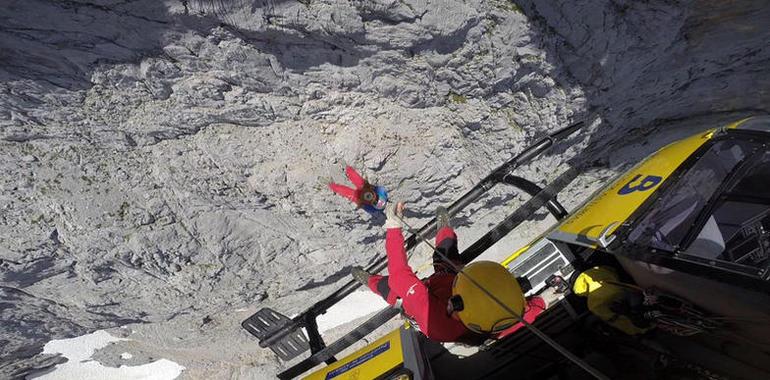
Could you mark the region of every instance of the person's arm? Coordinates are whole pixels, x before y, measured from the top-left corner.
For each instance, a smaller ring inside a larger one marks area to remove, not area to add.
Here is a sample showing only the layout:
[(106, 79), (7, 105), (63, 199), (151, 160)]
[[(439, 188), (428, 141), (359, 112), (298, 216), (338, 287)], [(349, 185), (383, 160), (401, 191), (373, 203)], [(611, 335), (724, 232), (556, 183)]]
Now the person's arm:
[[(544, 312), (546, 308), (546, 304), (543, 298), (538, 296), (534, 296), (526, 300), (527, 304), (522, 317), (523, 320), (530, 324), (534, 323), (538, 316)], [(502, 331), (495, 336), (495, 339), (501, 339), (514, 333), (525, 326), (520, 322)]]

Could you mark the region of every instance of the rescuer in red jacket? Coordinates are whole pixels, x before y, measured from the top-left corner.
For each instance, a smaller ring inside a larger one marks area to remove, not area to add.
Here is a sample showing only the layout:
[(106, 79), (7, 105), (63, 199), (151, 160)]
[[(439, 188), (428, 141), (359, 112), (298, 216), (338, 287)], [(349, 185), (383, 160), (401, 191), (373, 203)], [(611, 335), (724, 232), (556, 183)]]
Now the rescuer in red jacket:
[[(434, 273), (425, 280), (420, 280), (414, 273), (408, 263), (402, 231), (403, 202), (386, 207), (386, 244), (388, 276), (370, 274), (359, 267), (354, 267), (351, 272), (354, 278), (385, 299), (390, 305), (394, 305), (399, 297), (402, 301), (403, 311), (417, 326), (423, 334), (434, 341), (443, 342), (457, 342), (475, 345), (483, 343), (486, 339), (494, 336), (476, 333), (468, 329), (458, 318), (450, 300), (452, 296), (452, 285), (456, 275), (451, 266), (444, 261), (439, 254), (434, 252), (433, 259)], [(438, 230), (435, 241), (435, 249), (459, 268), (466, 264), (462, 261), (458, 250), (456, 234), (449, 224), (449, 218), (446, 208), (440, 207), (437, 211), (437, 226)], [(545, 306), (540, 297), (529, 301), (523, 317), (528, 322), (532, 322)], [(509, 330), (521, 328), (520, 323), (498, 335), (503, 336), (510, 334)]]

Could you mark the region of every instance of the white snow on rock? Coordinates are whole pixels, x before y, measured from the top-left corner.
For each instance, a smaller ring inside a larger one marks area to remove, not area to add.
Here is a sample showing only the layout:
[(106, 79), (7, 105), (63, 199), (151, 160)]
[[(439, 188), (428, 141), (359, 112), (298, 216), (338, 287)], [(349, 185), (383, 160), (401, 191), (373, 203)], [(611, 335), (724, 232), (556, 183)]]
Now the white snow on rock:
[[(104, 379), (123, 380), (141, 379), (146, 380), (169, 380), (177, 378), (185, 368), (170, 360), (162, 359), (144, 365), (134, 366), (107, 367), (91, 358), (98, 349), (103, 348), (113, 342), (131, 340), (112, 336), (104, 330), (99, 330), (93, 333), (74, 338), (51, 341), (44, 346), (43, 354), (61, 354), (69, 360), (65, 363), (58, 365), (52, 370), (48, 370), (31, 374), (26, 379), (53, 380), (66, 380), (70, 379), (89, 380), (100, 380)], [(120, 356), (127, 360), (132, 355), (125, 353)]]
[(369, 291), (358, 291), (353, 293), (331, 308), (324, 314), (317, 318), (319, 332), (323, 333), (333, 328), (367, 315), (380, 310), (387, 306), (387, 303), (379, 296)]

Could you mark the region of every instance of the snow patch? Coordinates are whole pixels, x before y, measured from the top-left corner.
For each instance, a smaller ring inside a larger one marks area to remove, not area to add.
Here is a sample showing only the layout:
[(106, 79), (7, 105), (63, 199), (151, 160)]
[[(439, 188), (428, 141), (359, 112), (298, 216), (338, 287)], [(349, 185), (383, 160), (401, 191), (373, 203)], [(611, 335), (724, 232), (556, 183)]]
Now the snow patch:
[(317, 318), (317, 322), (320, 334), (333, 328), (356, 319), (378, 311), (389, 305), (380, 296), (370, 291), (358, 291), (354, 292), (332, 307), (324, 314)]
[[(125, 380), (169, 380), (177, 378), (185, 368), (172, 361), (164, 359), (138, 366), (121, 366), (117, 368), (105, 366), (91, 358), (97, 350), (106, 346), (113, 342), (131, 340), (129, 339), (114, 337), (102, 329), (91, 334), (69, 339), (55, 340), (51, 341), (44, 346), (43, 354), (61, 354), (69, 360), (53, 368), (27, 376), (27, 379), (56, 380), (76, 379), (83, 380), (100, 380), (104, 379)], [(132, 356), (125, 352), (121, 357), (127, 359), (124, 355)]]

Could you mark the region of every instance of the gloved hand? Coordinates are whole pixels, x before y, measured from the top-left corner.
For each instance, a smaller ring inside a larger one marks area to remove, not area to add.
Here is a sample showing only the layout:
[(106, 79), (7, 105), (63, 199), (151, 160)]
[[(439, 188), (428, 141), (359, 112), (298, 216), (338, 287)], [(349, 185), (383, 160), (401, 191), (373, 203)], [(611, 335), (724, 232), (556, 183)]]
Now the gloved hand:
[(395, 228), (403, 228), (403, 223), (400, 218), (403, 218), (403, 211), (405, 208), (405, 204), (402, 202), (398, 202), (396, 203), (390, 203), (386, 205), (385, 211), (386, 221), (384, 226), (386, 229)]

